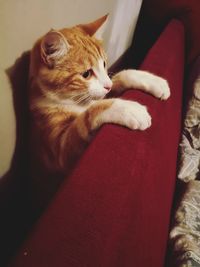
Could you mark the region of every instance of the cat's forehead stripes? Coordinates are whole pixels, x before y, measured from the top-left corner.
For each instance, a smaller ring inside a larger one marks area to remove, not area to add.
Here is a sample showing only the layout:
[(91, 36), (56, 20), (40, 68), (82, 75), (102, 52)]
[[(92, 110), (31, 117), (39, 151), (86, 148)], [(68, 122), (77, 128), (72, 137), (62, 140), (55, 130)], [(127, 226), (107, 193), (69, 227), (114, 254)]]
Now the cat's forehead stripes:
[(65, 36), (66, 40), (70, 45), (71, 47), (69, 51), (69, 55), (73, 55), (75, 62), (77, 58), (78, 59), (80, 63), (88, 67), (92, 67), (92, 66), (97, 64), (100, 58), (106, 60), (105, 54), (101, 46), (101, 43), (92, 37), (86, 34), (84, 34), (79, 31), (75, 28), (71, 29), (71, 31), (64, 31), (63, 34)]
[(90, 66), (87, 67), (90, 67), (98, 65), (99, 60), (103, 58), (103, 53), (100, 51), (102, 50), (99, 45), (95, 43), (92, 39), (93, 38), (86, 38), (84, 39), (83, 54), (82, 53), (83, 60), (85, 60), (89, 61), (84, 63), (89, 63)]

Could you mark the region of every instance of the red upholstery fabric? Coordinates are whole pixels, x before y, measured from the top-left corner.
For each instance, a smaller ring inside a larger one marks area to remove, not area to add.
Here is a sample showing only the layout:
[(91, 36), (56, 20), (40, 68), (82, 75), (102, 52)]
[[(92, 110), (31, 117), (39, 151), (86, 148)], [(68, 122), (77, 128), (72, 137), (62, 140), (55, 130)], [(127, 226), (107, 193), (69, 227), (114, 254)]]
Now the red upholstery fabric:
[(131, 267), (135, 266), (146, 267), (162, 267), (164, 261), (171, 207), (175, 183), (177, 151), (180, 132), (181, 118), (182, 87), (184, 58), (184, 32), (181, 22), (173, 20), (168, 26), (148, 54), (141, 68), (162, 76), (168, 80), (171, 88), (171, 98), (166, 102), (162, 102), (151, 96), (138, 91), (131, 90), (125, 93), (123, 98), (137, 100), (147, 105), (153, 119), (153, 126), (146, 131), (131, 131), (125, 128), (113, 125), (106, 125), (100, 130), (82, 158), (70, 178), (66, 180), (54, 200), (39, 221), (11, 264), (14, 267), (53, 267), (57, 266), (76, 267)]

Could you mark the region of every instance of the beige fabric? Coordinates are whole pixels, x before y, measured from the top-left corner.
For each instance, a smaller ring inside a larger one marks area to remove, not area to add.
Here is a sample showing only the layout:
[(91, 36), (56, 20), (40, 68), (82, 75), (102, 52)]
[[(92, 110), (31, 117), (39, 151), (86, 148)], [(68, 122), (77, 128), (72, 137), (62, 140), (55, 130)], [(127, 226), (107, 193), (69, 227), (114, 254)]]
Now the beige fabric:
[(200, 181), (191, 181), (185, 184), (185, 192), (183, 195), (177, 210), (176, 209), (175, 217), (170, 234), (169, 238), (171, 247), (173, 254), (172, 260), (173, 262), (172, 266), (181, 267), (187, 267), (191, 266), (196, 267), (200, 267)]
[(199, 173), (200, 161), (200, 75), (194, 84), (194, 93), (190, 102), (189, 105), (184, 124), (184, 128), (182, 137), (182, 141), (180, 145), (181, 151), (180, 170), (179, 168), (178, 178), (186, 182), (198, 178)]

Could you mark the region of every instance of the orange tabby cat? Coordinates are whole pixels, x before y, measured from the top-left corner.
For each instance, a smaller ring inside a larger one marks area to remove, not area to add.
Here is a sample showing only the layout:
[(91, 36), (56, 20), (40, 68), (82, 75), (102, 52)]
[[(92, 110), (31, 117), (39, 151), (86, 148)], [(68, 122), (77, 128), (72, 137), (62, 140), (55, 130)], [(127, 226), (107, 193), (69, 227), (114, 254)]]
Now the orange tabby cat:
[(163, 79), (147, 72), (135, 70), (125, 70), (115, 75), (111, 80), (107, 74), (106, 65), (106, 56), (100, 40), (101, 31), (106, 21), (107, 15), (87, 25), (80, 25), (70, 28), (59, 30), (52, 30), (36, 42), (31, 54), (30, 77), (30, 106), (32, 117), (32, 146), (37, 159), (40, 159), (41, 164), (46, 170), (66, 173), (70, 170), (75, 161), (90, 140), (91, 134), (105, 123), (111, 123), (118, 124), (133, 129), (146, 130), (151, 124), (151, 118), (145, 106), (133, 101), (112, 98), (110, 99), (104, 99), (111, 90), (116, 93), (120, 93), (126, 89), (135, 88), (143, 90), (161, 99), (166, 99), (170, 96), (170, 92), (167, 82)]

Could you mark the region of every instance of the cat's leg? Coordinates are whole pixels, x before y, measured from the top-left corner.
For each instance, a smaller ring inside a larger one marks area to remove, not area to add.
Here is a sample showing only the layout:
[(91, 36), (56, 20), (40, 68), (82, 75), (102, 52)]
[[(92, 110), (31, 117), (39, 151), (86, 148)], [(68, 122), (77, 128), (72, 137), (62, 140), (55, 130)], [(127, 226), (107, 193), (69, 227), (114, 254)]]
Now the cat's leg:
[[(63, 121), (58, 122), (54, 120), (54, 125), (51, 126), (52, 131), (47, 132), (51, 139), (49, 137), (49, 143), (52, 150), (54, 145), (55, 156), (56, 160), (61, 169), (63, 169), (71, 164), (68, 164), (75, 159), (81, 154), (85, 147), (89, 142), (91, 138), (92, 133), (106, 123), (112, 123), (121, 125), (133, 130), (136, 129), (140, 130), (144, 130), (151, 126), (151, 117), (147, 111), (146, 107), (136, 102), (126, 100), (118, 99), (106, 99), (104, 100), (97, 100), (84, 111), (78, 114), (72, 122), (67, 127), (67, 122), (63, 116)], [(56, 127), (58, 129), (59, 130), (55, 131)], [(56, 126), (55, 123), (59, 124)]]
[(135, 129), (144, 130), (151, 126), (151, 117), (148, 112), (146, 107), (136, 102), (126, 100), (118, 99), (107, 99), (101, 100), (96, 101), (84, 112), (79, 115), (74, 122), (83, 134), (82, 130), (87, 129), (86, 136), (92, 131), (97, 129), (106, 123), (112, 123), (121, 125), (129, 128), (133, 130)]
[(166, 80), (160, 77), (145, 71), (128, 69), (130, 70), (124, 70), (120, 72), (113, 76), (112, 81), (113, 81), (113, 85), (112, 90), (117, 93), (121, 93), (125, 90), (133, 88), (139, 89), (151, 94), (156, 97), (162, 100), (165, 100), (169, 98), (170, 94), (170, 89), (168, 84)]

